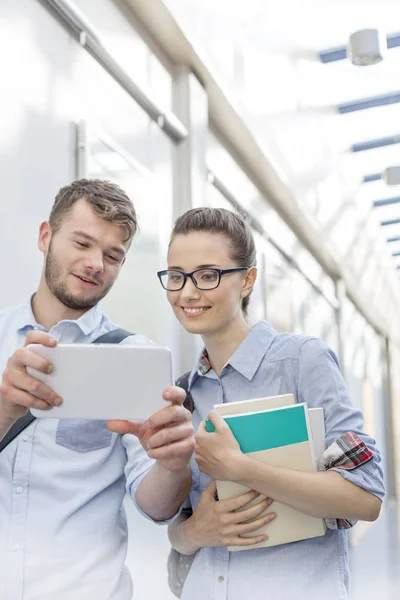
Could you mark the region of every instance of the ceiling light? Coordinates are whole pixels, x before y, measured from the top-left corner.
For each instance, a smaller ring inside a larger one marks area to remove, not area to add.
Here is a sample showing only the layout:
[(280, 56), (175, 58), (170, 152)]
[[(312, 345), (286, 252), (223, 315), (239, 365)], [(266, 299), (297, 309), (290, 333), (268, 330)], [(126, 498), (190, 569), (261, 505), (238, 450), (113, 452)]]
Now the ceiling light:
[(400, 165), (395, 165), (397, 166), (392, 166), (385, 169), (383, 173), (383, 178), (388, 185), (400, 185)]
[(367, 66), (375, 64), (382, 60), (387, 50), (387, 42), (385, 34), (377, 29), (364, 29), (350, 34), (348, 50), (348, 55), (354, 65), (361, 66)]

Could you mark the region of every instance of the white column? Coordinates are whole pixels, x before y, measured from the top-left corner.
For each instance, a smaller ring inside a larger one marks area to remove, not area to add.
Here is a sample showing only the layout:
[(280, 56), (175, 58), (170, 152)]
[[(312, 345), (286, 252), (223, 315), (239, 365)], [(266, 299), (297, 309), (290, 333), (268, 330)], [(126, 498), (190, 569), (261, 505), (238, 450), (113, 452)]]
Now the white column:
[[(190, 208), (206, 205), (206, 192), (207, 178), (206, 161), (208, 126), (208, 99), (206, 91), (195, 75), (185, 65), (178, 65), (174, 74), (173, 97), (173, 112), (188, 130), (189, 134), (185, 139), (176, 145), (174, 155), (174, 219)], [(202, 344), (201, 338), (186, 333), (178, 323), (174, 334), (178, 341), (178, 354), (175, 363), (181, 373), (190, 370)]]

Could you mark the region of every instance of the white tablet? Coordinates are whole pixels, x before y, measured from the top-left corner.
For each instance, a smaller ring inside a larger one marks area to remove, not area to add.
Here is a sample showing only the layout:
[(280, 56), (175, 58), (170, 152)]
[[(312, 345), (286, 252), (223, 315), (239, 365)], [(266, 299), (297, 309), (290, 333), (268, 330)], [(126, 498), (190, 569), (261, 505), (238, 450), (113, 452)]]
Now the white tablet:
[(32, 376), (42, 381), (63, 398), (63, 403), (58, 407), (52, 407), (47, 410), (31, 409), (32, 414), (39, 418), (48, 418), (99, 419), (103, 420), (124, 419), (135, 421), (144, 421), (155, 412), (169, 404), (162, 399), (162, 391), (173, 383), (171, 354), (169, 348), (154, 346), (136, 346), (109, 344), (58, 344), (54, 349), (33, 343), (27, 347), (41, 356), (50, 360), (54, 368), (51, 374), (47, 375), (30, 368), (26, 369)]

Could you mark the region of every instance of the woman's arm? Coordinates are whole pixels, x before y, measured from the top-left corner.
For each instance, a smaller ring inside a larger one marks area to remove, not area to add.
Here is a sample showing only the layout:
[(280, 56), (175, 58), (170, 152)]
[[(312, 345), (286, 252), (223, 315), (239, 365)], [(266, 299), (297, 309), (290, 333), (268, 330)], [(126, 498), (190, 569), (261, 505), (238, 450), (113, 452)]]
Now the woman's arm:
[(322, 341), (315, 338), (304, 338), (298, 351), (297, 366), (294, 370), (294, 392), (299, 403), (307, 403), (309, 408), (323, 407), (328, 451), (331, 446), (346, 437), (343, 462), (330, 461), (325, 472), (309, 473), (263, 465), (242, 454), (239, 447), (225, 422), (214, 411), (212, 419), (218, 430), (214, 433), (206, 433), (204, 423), (200, 426), (197, 436), (196, 459), (202, 471), (217, 479), (234, 480), (308, 514), (325, 518), (375, 520), (379, 515), (381, 503), (385, 493), (379, 452), (374, 439), (363, 431), (363, 420), (361, 411), (353, 406), (340, 370), (336, 356)]
[(215, 433), (206, 432), (204, 421), (200, 424), (196, 437), (196, 460), (201, 471), (216, 479), (236, 481), (258, 492), (312, 516), (324, 518), (342, 518), (374, 521), (379, 516), (381, 501), (374, 495), (345, 479), (338, 473), (333, 471), (319, 472), (304, 472), (270, 466), (255, 460), (242, 453), (238, 444), (225, 421), (216, 411), (212, 411), (209, 416), (215, 427)]
[(255, 535), (251, 537), (239, 537), (248, 534), (271, 522), (277, 516), (273, 512), (262, 515), (272, 502), (268, 497), (249, 507), (244, 508), (259, 495), (253, 490), (231, 500), (216, 501), (216, 485), (213, 480), (200, 496), (198, 504), (191, 517), (183, 514), (179, 515), (168, 527), (168, 534), (172, 547), (183, 554), (190, 555), (195, 553), (200, 547), (239, 546), (245, 546), (259, 543), (268, 539), (268, 535)]

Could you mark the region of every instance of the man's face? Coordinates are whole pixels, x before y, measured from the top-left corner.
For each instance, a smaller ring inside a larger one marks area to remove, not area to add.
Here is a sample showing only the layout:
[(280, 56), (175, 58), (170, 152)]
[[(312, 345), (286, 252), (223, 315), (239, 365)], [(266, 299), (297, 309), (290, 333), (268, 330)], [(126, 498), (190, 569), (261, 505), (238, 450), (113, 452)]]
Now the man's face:
[(67, 307), (74, 310), (87, 310), (97, 304), (110, 290), (118, 276), (130, 243), (125, 241), (126, 233), (124, 229), (95, 215), (91, 207), (83, 198), (76, 203), (53, 236), (50, 227), (46, 223), (42, 225), (39, 240), (39, 246), (45, 255), (44, 275), (46, 284), (55, 297)]

